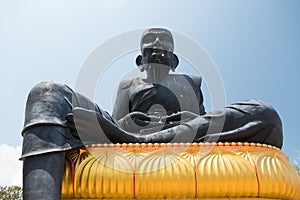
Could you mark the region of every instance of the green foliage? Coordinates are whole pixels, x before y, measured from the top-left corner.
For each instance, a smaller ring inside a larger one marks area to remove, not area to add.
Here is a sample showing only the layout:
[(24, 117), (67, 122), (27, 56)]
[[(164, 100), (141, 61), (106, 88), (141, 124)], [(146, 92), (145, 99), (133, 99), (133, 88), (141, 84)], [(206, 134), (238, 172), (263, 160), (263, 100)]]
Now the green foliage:
[(22, 188), (18, 186), (0, 186), (0, 200), (22, 200)]

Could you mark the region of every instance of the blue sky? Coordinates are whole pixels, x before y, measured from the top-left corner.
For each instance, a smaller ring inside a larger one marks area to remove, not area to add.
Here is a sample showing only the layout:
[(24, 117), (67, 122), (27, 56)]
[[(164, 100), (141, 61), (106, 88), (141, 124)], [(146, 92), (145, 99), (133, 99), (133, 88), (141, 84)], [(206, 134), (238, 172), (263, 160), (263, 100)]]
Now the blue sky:
[[(204, 48), (216, 65), (222, 78), (226, 94), (226, 105), (248, 99), (260, 99), (269, 103), (277, 110), (283, 121), (284, 135), (284, 145), (283, 150), (290, 158), (292, 163), (300, 161), (300, 135), (298, 130), (300, 108), (299, 103), (300, 95), (299, 90), (300, 76), (300, 25), (299, 21), (300, 1), (285, 0), (247, 0), (243, 1), (233, 0), (211, 0), (207, 1), (189, 0), (174, 1), (114, 0), (63, 0), (44, 0), (11, 1), (0, 0), (0, 72), (1, 114), (0, 118), (2, 130), (0, 144), (15, 147), (20, 146), (22, 141), (20, 134), (23, 125), (25, 101), (30, 88), (42, 80), (53, 80), (74, 86), (77, 77), (82, 65), (91, 52), (98, 46), (112, 37), (126, 31), (149, 27), (165, 27), (183, 34), (191, 38)], [(116, 75), (120, 70), (116, 67), (115, 71), (107, 72), (98, 87), (99, 94), (95, 99), (100, 106), (111, 112), (112, 97), (120, 75)], [(134, 68), (134, 60), (137, 53), (133, 52), (118, 60), (113, 64), (121, 67)], [(112, 88), (102, 92), (101, 88), (106, 85)], [(178, 70), (185, 72), (183, 61)], [(204, 98), (209, 99), (208, 93)]]

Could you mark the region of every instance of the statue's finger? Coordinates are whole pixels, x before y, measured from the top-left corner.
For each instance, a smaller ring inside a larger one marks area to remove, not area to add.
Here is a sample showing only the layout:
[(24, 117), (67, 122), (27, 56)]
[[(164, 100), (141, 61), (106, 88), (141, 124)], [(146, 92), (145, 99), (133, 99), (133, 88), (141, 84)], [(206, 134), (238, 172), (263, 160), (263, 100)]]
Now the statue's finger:
[(136, 112), (132, 114), (132, 118), (135, 119), (140, 119), (146, 121), (150, 121), (150, 117), (144, 114), (145, 113), (138, 112)]

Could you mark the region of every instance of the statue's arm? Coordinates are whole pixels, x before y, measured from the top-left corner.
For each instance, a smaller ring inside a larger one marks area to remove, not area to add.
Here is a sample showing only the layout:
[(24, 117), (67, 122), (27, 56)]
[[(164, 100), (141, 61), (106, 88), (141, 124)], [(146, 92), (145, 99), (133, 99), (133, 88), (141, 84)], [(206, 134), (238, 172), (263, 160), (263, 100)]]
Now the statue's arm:
[(199, 95), (198, 99), (199, 105), (200, 115), (202, 115), (206, 113), (205, 110), (205, 108), (203, 104), (204, 100), (203, 94), (201, 89), (202, 81), (202, 77), (200, 76), (190, 76), (193, 81), (195, 84), (197, 88), (198, 91), (199, 89)]
[(129, 113), (129, 97), (130, 87), (132, 83), (133, 80), (131, 80), (125, 79), (127, 80), (122, 80), (119, 85), (117, 93), (116, 98), (114, 105), (112, 116), (117, 121), (121, 119)]

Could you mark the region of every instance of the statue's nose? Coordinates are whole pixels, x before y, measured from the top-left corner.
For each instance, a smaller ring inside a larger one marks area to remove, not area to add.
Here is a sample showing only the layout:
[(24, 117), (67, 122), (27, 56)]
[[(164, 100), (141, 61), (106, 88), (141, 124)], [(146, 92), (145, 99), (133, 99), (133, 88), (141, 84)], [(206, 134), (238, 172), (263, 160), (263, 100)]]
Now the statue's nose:
[(165, 47), (162, 42), (160, 38), (158, 37), (157, 37), (154, 42), (154, 48), (163, 49), (165, 50)]

